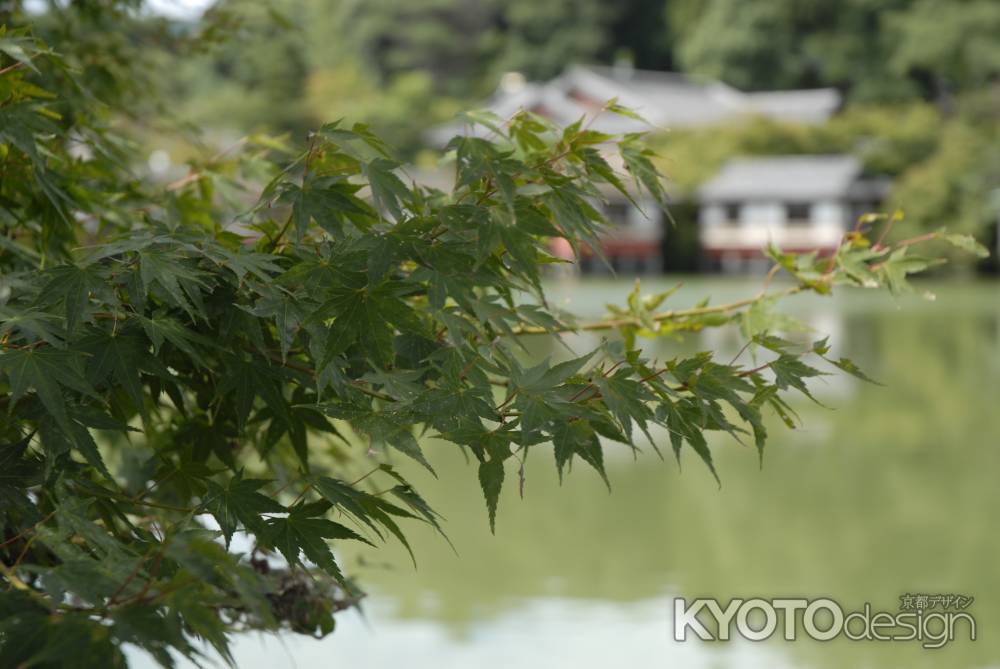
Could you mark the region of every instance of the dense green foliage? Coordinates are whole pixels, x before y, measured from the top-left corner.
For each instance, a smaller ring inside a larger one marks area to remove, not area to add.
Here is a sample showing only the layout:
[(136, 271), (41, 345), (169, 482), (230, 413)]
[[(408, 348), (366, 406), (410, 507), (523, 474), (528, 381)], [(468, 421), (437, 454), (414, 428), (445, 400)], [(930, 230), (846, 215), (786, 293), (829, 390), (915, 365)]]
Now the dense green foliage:
[[(438, 516), (392, 465), (407, 457), (434, 471), (425, 435), (466, 451), (483, 490), (488, 521), (494, 528), (501, 487), (522, 472), (528, 450), (549, 449), (560, 474), (578, 460), (605, 476), (603, 449), (668, 445), (679, 460), (688, 449), (716, 473), (705, 433), (719, 431), (753, 443), (763, 456), (766, 409), (795, 425), (786, 393), (805, 393), (823, 364), (865, 378), (849, 360), (829, 358), (825, 340), (801, 344), (773, 336), (775, 300), (803, 290), (826, 294), (840, 284), (906, 290), (906, 277), (937, 262), (914, 254), (914, 245), (934, 238), (980, 252), (972, 238), (935, 233), (883, 245), (894, 219), (864, 218), (831, 259), (769, 251), (777, 264), (761, 293), (735, 303), (663, 309), (670, 293), (643, 297), (637, 288), (605, 321), (582, 324), (548, 306), (541, 287), (551, 239), (592, 247), (604, 221), (593, 205), (610, 187), (630, 195), (643, 188), (664, 206), (664, 187), (640, 136), (609, 137), (588, 129), (585, 120), (558, 130), (525, 113), (506, 120), (482, 118), (491, 138), (456, 138), (449, 147), (456, 183), (447, 193), (411, 183), (384, 143), (362, 125), (324, 124), (300, 152), (264, 136), (249, 137), (230, 151), (192, 161), (189, 175), (166, 186), (144, 179), (126, 129), (142, 120), (127, 103), (149, 83), (136, 77), (144, 66), (120, 31), (132, 19), (114, 3), (81, 3), (50, 13), (45, 30), (66, 39), (51, 49), (25, 25), (5, 25), (0, 36), (0, 359), (0, 655), (10, 667), (123, 666), (122, 644), (136, 644), (170, 667), (174, 652), (197, 658), (206, 642), (227, 658), (229, 634), (251, 628), (327, 634), (337, 610), (356, 603), (362, 592), (338, 563), (333, 550), (343, 541), (406, 541), (405, 527), (425, 522), (442, 531)], [(708, 352), (657, 361), (644, 357), (636, 339), (730, 324), (740, 326), (758, 361), (720, 360)], [(609, 332), (598, 348), (528, 365), (520, 341), (580, 330)], [(790, 281), (769, 293), (770, 280), (781, 271)]]

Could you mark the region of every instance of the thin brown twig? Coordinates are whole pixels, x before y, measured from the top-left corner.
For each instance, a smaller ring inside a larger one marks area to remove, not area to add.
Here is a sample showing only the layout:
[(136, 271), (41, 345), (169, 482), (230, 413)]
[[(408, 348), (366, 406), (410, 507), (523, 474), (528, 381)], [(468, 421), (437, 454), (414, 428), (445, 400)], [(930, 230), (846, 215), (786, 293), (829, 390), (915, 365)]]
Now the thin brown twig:
[[(204, 176), (204, 171), (200, 170), (196, 170), (166, 185), (165, 189), (172, 192), (180, 189)], [(244, 137), (236, 142), (212, 155), (204, 164), (208, 166), (212, 166), (227, 155), (244, 145), (249, 141), (249, 137)]]
[(895, 223), (899, 218), (895, 212), (888, 220), (886, 224), (883, 228), (879, 237), (874, 245), (874, 249), (878, 250), (882, 248), (882, 243), (895, 224)]
[(107, 604), (108, 608), (116, 603), (118, 598), (132, 581), (137, 577), (143, 566), (150, 558), (153, 550), (140, 557), (135, 566), (120, 585), (116, 589), (109, 598)]
[[(308, 375), (314, 378), (317, 376), (316, 369), (287, 360), (283, 360), (280, 356), (272, 353), (263, 351), (247, 346), (247, 350), (252, 353), (261, 353), (270, 360), (285, 367)], [(386, 394), (371, 389), (366, 387), (367, 382), (361, 379), (356, 379), (351, 382), (359, 391), (370, 396), (387, 401), (395, 402), (396, 398)]]
[(56, 511), (54, 510), (32, 525), (22, 530), (12, 537), (0, 543), (0, 548), (4, 548), (27, 535), (27, 533), (34, 531), (37, 527), (45, 523), (55, 515)]
[(381, 467), (376, 467), (371, 470), (359, 478), (354, 481), (349, 483), (348, 485), (353, 486), (357, 485), (371, 475), (379, 471)]
[(0, 69), (0, 75), (4, 75), (16, 70), (24, 66), (24, 62), (19, 61)]
[(768, 290), (773, 279), (781, 270), (781, 265), (775, 263), (768, 272), (765, 278), (762, 288), (762, 292), (766, 293), (767, 289)]
[(294, 506), (303, 499), (310, 490), (312, 490), (312, 483), (307, 483), (307, 484), (300, 494), (295, 498), (289, 506), (290, 507)]
[(749, 347), (753, 341), (753, 339), (748, 339), (747, 341), (734, 356), (729, 363), (731, 367), (739, 358)]

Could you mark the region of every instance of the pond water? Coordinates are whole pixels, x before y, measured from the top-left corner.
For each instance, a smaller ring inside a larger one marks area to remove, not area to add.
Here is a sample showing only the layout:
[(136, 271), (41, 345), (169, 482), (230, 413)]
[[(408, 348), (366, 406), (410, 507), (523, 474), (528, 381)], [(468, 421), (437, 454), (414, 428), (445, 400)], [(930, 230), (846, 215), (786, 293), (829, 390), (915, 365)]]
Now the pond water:
[[(490, 534), (475, 471), (452, 446), (426, 444), (441, 479), (414, 469), (410, 478), (443, 516), (457, 555), (434, 533), (415, 527), (411, 533), (418, 569), (399, 546), (341, 554), (341, 560), (370, 591), (363, 614), (344, 613), (334, 634), (320, 641), (295, 637), (246, 636), (235, 645), (239, 667), (577, 667), (977, 667), (1000, 666), (1000, 542), (996, 517), (1000, 502), (1000, 284), (967, 282), (919, 285), (938, 294), (935, 301), (857, 291), (833, 298), (796, 296), (785, 308), (833, 338), (839, 354), (848, 355), (886, 386), (873, 386), (836, 375), (815, 388), (826, 408), (796, 402), (805, 426), (790, 432), (773, 419), (763, 470), (753, 450), (724, 438), (712, 442), (722, 480), (721, 490), (689, 450), (681, 467), (647, 452), (637, 459), (611, 446), (607, 455), (612, 494), (590, 468), (578, 467), (559, 485), (550, 453), (540, 447), (528, 459), (525, 498), (519, 500), (516, 485), (508, 485), (501, 496), (496, 536)], [(807, 641), (726, 642), (672, 641), (673, 597), (718, 597), (831, 597), (851, 612), (865, 606), (896, 613), (905, 593), (962, 594), (976, 598), (967, 610), (977, 622), (978, 640), (970, 643), (966, 632), (940, 650), (925, 650), (917, 642)], [(600, 315), (605, 302), (622, 302), (630, 282), (570, 280), (549, 286), (552, 302), (584, 315)], [(755, 280), (695, 280), (671, 298), (671, 305), (686, 306), (711, 293), (714, 304), (753, 293)], [(653, 343), (650, 351), (662, 357), (705, 346), (737, 352), (738, 336), (715, 333)], [(580, 352), (596, 340), (573, 339), (569, 344)], [(666, 278), (645, 286), (649, 291), (671, 284)]]

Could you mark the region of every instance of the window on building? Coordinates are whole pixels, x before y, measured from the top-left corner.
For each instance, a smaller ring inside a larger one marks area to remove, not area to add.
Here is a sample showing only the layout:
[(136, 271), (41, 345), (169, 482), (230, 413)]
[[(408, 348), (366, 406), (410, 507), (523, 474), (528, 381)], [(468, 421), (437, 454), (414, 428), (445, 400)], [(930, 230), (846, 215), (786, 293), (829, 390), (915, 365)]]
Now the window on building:
[(726, 222), (729, 223), (737, 223), (740, 219), (741, 206), (737, 203), (726, 203), (724, 207)]
[(621, 202), (611, 202), (606, 205), (605, 210), (606, 217), (611, 224), (622, 227), (628, 226), (629, 220), (629, 212), (630, 204)]
[(811, 205), (808, 203), (788, 203), (786, 206), (786, 220), (789, 225), (801, 225), (810, 223), (811, 217)]

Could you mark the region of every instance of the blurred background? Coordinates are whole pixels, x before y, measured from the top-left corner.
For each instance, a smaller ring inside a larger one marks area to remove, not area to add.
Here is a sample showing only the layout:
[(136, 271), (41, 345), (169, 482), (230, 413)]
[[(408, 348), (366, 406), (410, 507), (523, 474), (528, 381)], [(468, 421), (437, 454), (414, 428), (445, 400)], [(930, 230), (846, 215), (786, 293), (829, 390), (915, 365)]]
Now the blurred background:
[[(825, 248), (837, 244), (839, 228), (852, 223), (859, 211), (903, 209), (908, 220), (903, 235), (941, 227), (973, 234), (995, 250), (1000, 211), (1000, 4), (993, 0), (502, 0), (223, 0), (154, 0), (151, 9), (174, 20), (169, 29), (201, 36), (200, 52), (164, 50), (171, 113), (205, 131), (207, 139), (223, 147), (252, 131), (286, 132), (301, 143), (309, 129), (338, 118), (369, 123), (417, 167), (434, 173), (441, 145), (462, 126), (454, 122), (456, 112), (487, 107), (503, 118), (522, 107), (565, 124), (597, 111), (611, 97), (638, 110), (651, 124), (606, 125), (613, 131), (650, 130), (663, 172), (670, 178), (675, 226), (612, 205), (607, 215), (624, 229), (609, 238), (606, 251), (620, 272), (746, 271), (766, 239), (763, 226), (782, 247)], [(157, 157), (159, 168), (185, 161), (185, 147), (167, 146)], [(996, 270), (995, 259), (977, 268)]]
[[(906, 212), (894, 233), (910, 236), (941, 227), (972, 234), (994, 251), (1000, 243), (1000, 9), (997, 0), (324, 0), (157, 0), (136, 6), (117, 38), (146, 45), (143, 56), (168, 94), (133, 122), (148, 145), (149, 171), (164, 180), (184, 177), (187, 162), (207, 147), (221, 151), (249, 133), (273, 132), (301, 145), (310, 129), (338, 118), (366, 122), (391, 142), (421, 180), (448, 179), (439, 151), (451, 133), (476, 131), (455, 118), (458, 111), (486, 108), (505, 118), (521, 107), (563, 124), (597, 114), (597, 129), (648, 132), (670, 183), (672, 222), (651, 208), (612, 201), (605, 210), (614, 225), (603, 242), (611, 267), (586, 259), (579, 272), (550, 278), (551, 302), (583, 316), (600, 317), (607, 302), (620, 303), (638, 274), (649, 293), (684, 281), (671, 303), (686, 306), (710, 295), (719, 303), (756, 292), (764, 264), (759, 250), (771, 239), (788, 250), (832, 248), (861, 212)], [(856, 291), (830, 298), (795, 296), (786, 308), (885, 386), (832, 376), (814, 389), (824, 406), (797, 404), (805, 426), (789, 432), (776, 419), (762, 471), (755, 454), (728, 440), (713, 444), (723, 482), (720, 490), (703, 467), (609, 452), (610, 496), (593, 471), (576, 471), (560, 485), (548, 463), (527, 461), (525, 500), (509, 485), (502, 498), (496, 537), (490, 535), (477, 482), (458, 452), (440, 443), (434, 460), (447, 486), (416, 469), (407, 473), (444, 518), (456, 551), (430, 532), (413, 536), (417, 570), (402, 549), (358, 550), (340, 558), (371, 592), (361, 610), (344, 613), (334, 634), (322, 640), (248, 636), (235, 645), (239, 667), (391, 666), (426, 667), (1000, 667), (997, 512), (1000, 507), (1000, 287), (995, 256), (982, 262), (964, 257), (917, 286), (924, 296), (891, 297)], [(864, 607), (895, 611), (905, 593), (971, 595), (980, 638), (926, 651), (914, 642), (672, 642), (672, 597), (833, 597), (848, 611)], [(716, 331), (647, 343), (660, 356), (709, 347), (735, 355), (742, 343), (737, 332)], [(649, 124), (611, 118), (600, 110), (611, 97), (641, 112)], [(58, 25), (60, 2), (26, 2), (25, 7)], [(152, 118), (189, 126), (197, 140), (180, 140)], [(555, 343), (539, 343), (536, 355), (557, 355)], [(597, 342), (577, 338), (573, 349)]]

